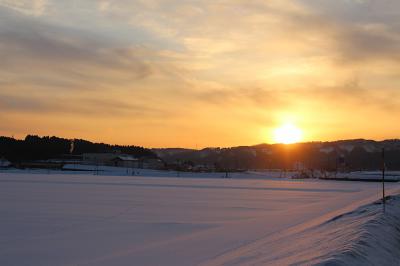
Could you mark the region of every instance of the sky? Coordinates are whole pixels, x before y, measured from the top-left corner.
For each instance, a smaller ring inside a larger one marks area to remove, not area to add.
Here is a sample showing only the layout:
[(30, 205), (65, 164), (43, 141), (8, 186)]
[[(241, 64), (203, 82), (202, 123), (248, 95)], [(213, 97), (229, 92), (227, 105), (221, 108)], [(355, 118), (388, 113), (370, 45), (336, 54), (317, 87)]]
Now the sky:
[(273, 143), (275, 130), (285, 124), (294, 125), (302, 131), (302, 141), (319, 141), (360, 138), (381, 140), (400, 137), (400, 125), (400, 1), (396, 0), (220, 0), (188, 1), (169, 0), (101, 0), (97, 1), (71, 0), (0, 0), (0, 135), (22, 138), (27, 134), (50, 135), (111, 143), (139, 145), (149, 147), (197, 147), (250, 145), (261, 143)]

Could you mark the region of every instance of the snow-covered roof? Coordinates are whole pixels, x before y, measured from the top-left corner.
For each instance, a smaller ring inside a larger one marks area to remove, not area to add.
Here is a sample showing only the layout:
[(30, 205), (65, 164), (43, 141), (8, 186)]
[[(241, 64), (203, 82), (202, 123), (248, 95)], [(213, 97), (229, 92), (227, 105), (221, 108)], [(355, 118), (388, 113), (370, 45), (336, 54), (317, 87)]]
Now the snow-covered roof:
[(0, 158), (0, 167), (7, 167), (11, 165), (11, 162), (3, 158)]
[(137, 161), (138, 159), (132, 156), (126, 155), (120, 155), (118, 156), (114, 159), (118, 159), (124, 161)]
[(334, 149), (333, 147), (323, 147), (325, 148), (321, 148), (320, 151), (321, 152), (325, 153), (329, 153), (335, 150)]

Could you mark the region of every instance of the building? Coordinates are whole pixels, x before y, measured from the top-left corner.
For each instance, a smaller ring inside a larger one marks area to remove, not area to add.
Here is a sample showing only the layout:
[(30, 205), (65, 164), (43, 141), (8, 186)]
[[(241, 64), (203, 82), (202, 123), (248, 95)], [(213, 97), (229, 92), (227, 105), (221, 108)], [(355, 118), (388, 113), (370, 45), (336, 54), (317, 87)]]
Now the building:
[(0, 168), (7, 168), (11, 166), (12, 165), (10, 161), (9, 161), (3, 157), (0, 157)]
[(134, 168), (139, 168), (140, 166), (140, 161), (132, 156), (128, 155), (121, 155), (117, 156), (111, 160), (113, 162), (113, 166), (119, 167)]
[(157, 158), (144, 158), (146, 159), (142, 159), (139, 164), (139, 168), (148, 169), (157, 169), (162, 170), (160, 169), (165, 169), (165, 164), (161, 159)]
[(134, 156), (125, 154), (117, 153), (87, 153), (82, 155), (83, 164), (92, 165), (98, 165), (111, 166), (131, 168), (150, 169), (165, 169), (165, 164), (161, 159), (157, 158), (135, 158)]
[(84, 164), (100, 165), (104, 165), (113, 166), (114, 164), (113, 160), (121, 154), (111, 153), (85, 153), (84, 155), (83, 153), (82, 159)]

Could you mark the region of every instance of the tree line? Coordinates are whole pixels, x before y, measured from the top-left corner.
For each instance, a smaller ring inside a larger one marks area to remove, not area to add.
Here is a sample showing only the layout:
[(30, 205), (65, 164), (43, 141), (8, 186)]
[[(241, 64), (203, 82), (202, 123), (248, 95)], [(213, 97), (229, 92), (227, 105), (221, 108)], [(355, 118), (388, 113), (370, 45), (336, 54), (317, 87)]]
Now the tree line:
[(149, 149), (138, 146), (131, 146), (113, 145), (102, 143), (95, 143), (81, 139), (76, 139), (72, 140), (53, 136), (45, 136), (41, 137), (36, 135), (27, 135), (23, 140), (1, 136), (0, 139), (0, 157), (3, 157), (12, 162), (19, 162), (37, 160), (43, 160), (64, 157), (71, 157), (85, 153), (101, 153), (116, 152), (116, 151), (134, 156), (138, 158), (148, 157), (149, 158), (157, 158), (157, 155)]

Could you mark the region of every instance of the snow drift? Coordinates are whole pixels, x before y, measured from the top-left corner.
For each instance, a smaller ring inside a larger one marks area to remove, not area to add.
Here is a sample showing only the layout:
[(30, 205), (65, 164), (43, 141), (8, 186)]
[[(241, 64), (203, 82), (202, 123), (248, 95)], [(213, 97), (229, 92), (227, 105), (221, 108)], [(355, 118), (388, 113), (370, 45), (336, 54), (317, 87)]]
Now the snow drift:
[(222, 260), (217, 260), (210, 264), (229, 265), (316, 265), (320, 266), (363, 265), (400, 265), (400, 195), (388, 197), (385, 212), (381, 201), (360, 207), (354, 211), (337, 216), (321, 224), (284, 234), (276, 238), (271, 238), (258, 241), (224, 256)]
[[(325, 265), (400, 265), (400, 195), (392, 197), (388, 198), (385, 209), (380, 201), (361, 207), (354, 211), (337, 217), (320, 226), (321, 227), (316, 229), (325, 235), (325, 245), (323, 244), (319, 247), (322, 252), (326, 249), (326, 254), (312, 259), (306, 264)], [(328, 250), (333, 246), (332, 250)]]

